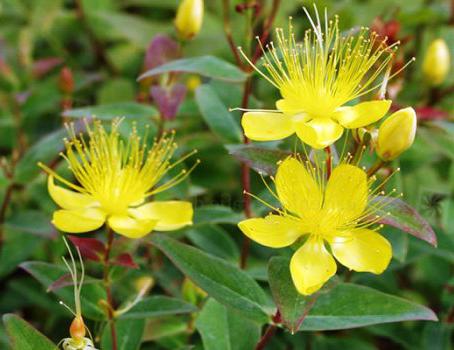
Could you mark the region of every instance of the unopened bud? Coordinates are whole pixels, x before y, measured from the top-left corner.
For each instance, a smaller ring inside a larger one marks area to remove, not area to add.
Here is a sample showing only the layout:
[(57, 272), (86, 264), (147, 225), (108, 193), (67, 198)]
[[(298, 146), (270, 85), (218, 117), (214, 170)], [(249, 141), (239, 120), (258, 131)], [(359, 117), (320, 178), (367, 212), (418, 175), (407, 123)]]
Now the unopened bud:
[(186, 81), (186, 85), (187, 89), (191, 92), (193, 92), (200, 86), (202, 82), (200, 76), (196, 75), (190, 75), (187, 79)]
[(134, 286), (138, 293), (144, 294), (146, 293), (154, 286), (155, 282), (153, 278), (149, 276), (141, 276), (143, 277), (139, 277), (134, 283)]
[(59, 87), (62, 92), (69, 95), (74, 91), (74, 82), (73, 75), (71, 69), (67, 67), (63, 67), (60, 72), (59, 81)]
[(190, 39), (199, 33), (202, 25), (203, 20), (204, 6), (203, 0), (182, 0), (182, 1), (178, 8), (175, 21), (175, 26), (181, 38), (186, 39)]
[(206, 292), (204, 291), (193, 283), (190, 279), (186, 278), (185, 278), (182, 285), (182, 293), (183, 299), (192, 304), (196, 305), (207, 296)]
[(449, 71), (450, 67), (450, 56), (449, 49), (446, 43), (443, 39), (435, 39), (429, 46), (425, 55), (423, 63), (423, 73), (425, 78), (430, 85), (435, 86), (439, 85), (443, 83)]
[(389, 161), (396, 158), (413, 144), (415, 136), (417, 124), (416, 114), (413, 108), (409, 107), (408, 108), (402, 109), (394, 113), (383, 122), (379, 129), (378, 133), (377, 148), (376, 146), (377, 153), (382, 160)]
[(76, 316), (72, 322), (69, 330), (71, 338), (75, 340), (81, 340), (85, 337), (86, 333), (85, 325), (83, 320), (81, 316)]

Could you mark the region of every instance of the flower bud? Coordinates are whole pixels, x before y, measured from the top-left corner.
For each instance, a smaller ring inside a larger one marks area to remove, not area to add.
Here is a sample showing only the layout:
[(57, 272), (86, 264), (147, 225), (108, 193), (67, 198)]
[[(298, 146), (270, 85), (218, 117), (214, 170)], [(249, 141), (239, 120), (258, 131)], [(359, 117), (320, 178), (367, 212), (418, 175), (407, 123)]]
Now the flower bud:
[(201, 301), (207, 296), (207, 293), (200, 288), (196, 285), (189, 279), (185, 278), (182, 285), (182, 293), (183, 299), (192, 304), (196, 305)]
[(76, 316), (73, 320), (70, 326), (69, 330), (71, 338), (75, 340), (81, 340), (85, 337), (86, 333), (85, 325), (83, 320), (81, 316)]
[(435, 39), (429, 46), (426, 53), (423, 63), (423, 73), (425, 78), (430, 85), (434, 86), (442, 84), (446, 77), (449, 71), (450, 67), (450, 56), (449, 49), (446, 43), (443, 39)]
[(203, 19), (204, 5), (203, 0), (183, 0), (178, 8), (176, 17), (175, 22), (175, 26), (177, 30), (179, 35), (184, 39), (190, 39), (196, 35), (197, 35), (201, 28)]
[(376, 150), (379, 157), (385, 161), (389, 161), (395, 159), (412, 145), (414, 141), (417, 123), (416, 113), (413, 108), (410, 107), (402, 109), (394, 113), (383, 122), (378, 131), (378, 137)]

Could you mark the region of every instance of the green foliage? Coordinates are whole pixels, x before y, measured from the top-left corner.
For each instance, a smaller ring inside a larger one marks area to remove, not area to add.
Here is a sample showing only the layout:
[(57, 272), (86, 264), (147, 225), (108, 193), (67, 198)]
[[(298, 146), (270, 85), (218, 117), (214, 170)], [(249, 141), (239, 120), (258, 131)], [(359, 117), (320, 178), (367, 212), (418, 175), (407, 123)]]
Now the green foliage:
[[(283, 140), (256, 142), (245, 140), (241, 124), (242, 108), (274, 111), (281, 93), (247, 64), (238, 47), (252, 60), (262, 53), (254, 37), (269, 35), (261, 44), (278, 43), (274, 27), (287, 28), (290, 15), (298, 41), (311, 26), (301, 9), (302, 4), (313, 14), (312, 1), (205, 1), (204, 21), (200, 33), (188, 42), (177, 37), (173, 22), (180, 0), (75, 0), (1, 0), (0, 7), (0, 219), (0, 310), (4, 318), (0, 330), (0, 349), (49, 350), (69, 335), (69, 327), (74, 317), (60, 302), (75, 310), (73, 281), (61, 258), (71, 259), (52, 221), (57, 205), (48, 194), (46, 174), (37, 165), (39, 161), (69, 180), (75, 180), (60, 153), (65, 150), (66, 122), (72, 123), (77, 134), (96, 117), (106, 125), (116, 118), (123, 118), (119, 132), (125, 137), (133, 129), (150, 144), (163, 133), (175, 132), (176, 152), (171, 162), (184, 158), (170, 173), (190, 169), (198, 157), (201, 162), (181, 183), (165, 192), (151, 196), (147, 201), (176, 200), (191, 201), (194, 209), (193, 224), (171, 232), (154, 233), (134, 241), (115, 234), (109, 257), (105, 255), (108, 244), (105, 227), (77, 236), (86, 274), (81, 293), (81, 313), (98, 350), (114, 350), (110, 324), (114, 324), (118, 350), (173, 350), (177, 349), (253, 350), (265, 335), (265, 349), (288, 350), (362, 349), (452, 350), (454, 331), (454, 126), (453, 67), (442, 84), (434, 88), (422, 72), (422, 61), (432, 39), (444, 38), (454, 59), (453, 4), (446, 0), (328, 0), (317, 2), (318, 10), (340, 15), (340, 29), (344, 34), (351, 28), (372, 27), (391, 42), (399, 40), (393, 73), (415, 55), (418, 60), (388, 82), (386, 97), (393, 100), (392, 110), (411, 106), (416, 109), (418, 124), (414, 145), (393, 162), (382, 164), (375, 174), (380, 182), (400, 167), (378, 191), (403, 193), (402, 198), (384, 199), (379, 214), (380, 233), (391, 242), (394, 259), (382, 275), (352, 272), (338, 266), (338, 272), (318, 293), (305, 297), (297, 292), (290, 277), (289, 258), (305, 237), (289, 248), (273, 249), (246, 240), (237, 224), (248, 217), (262, 217), (273, 210), (262, 202), (281, 208), (272, 192), (278, 163), (296, 151), (305, 159), (326, 161), (326, 152), (303, 149), (295, 135)], [(349, 152), (361, 159), (361, 165), (370, 171), (376, 159), (374, 141), (380, 121), (363, 130), (349, 132), (330, 149), (334, 165)], [(71, 243), (80, 279), (81, 268), (75, 248)], [(257, 58), (256, 66), (264, 71), (265, 61)], [(372, 93), (351, 102), (377, 98)], [(180, 91), (181, 102), (173, 94), (176, 85)], [(160, 88), (160, 99), (153, 95), (153, 88)], [(165, 43), (156, 40), (164, 34), (169, 38)], [(258, 196), (245, 198), (243, 190)], [(365, 132), (362, 145), (357, 138)], [(245, 199), (252, 201), (245, 211)], [(183, 158), (196, 149), (198, 154)]]

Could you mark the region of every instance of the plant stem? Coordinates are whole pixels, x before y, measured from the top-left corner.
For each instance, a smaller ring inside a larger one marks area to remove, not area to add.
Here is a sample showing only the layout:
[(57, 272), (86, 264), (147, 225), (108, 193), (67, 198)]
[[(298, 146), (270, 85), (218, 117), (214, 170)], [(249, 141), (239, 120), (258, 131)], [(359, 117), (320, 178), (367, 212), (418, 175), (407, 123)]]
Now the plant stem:
[(370, 177), (372, 176), (386, 164), (386, 162), (380, 159), (378, 159), (375, 163), (367, 172), (367, 176)]
[(113, 230), (109, 227), (108, 232), (107, 242), (105, 248), (105, 252), (103, 261), (104, 265), (103, 282), (105, 287), (107, 299), (107, 314), (109, 322), (111, 334), (112, 344), (112, 350), (117, 350), (117, 338), (115, 326), (113, 302), (112, 294), (111, 289), (111, 283), (109, 275), (110, 271), (110, 255), (114, 238), (114, 234)]
[(260, 340), (257, 344), (255, 348), (255, 350), (263, 350), (269, 341), (273, 336), (276, 330), (276, 325), (272, 324), (270, 324), (267, 328), (264, 334)]
[(230, 0), (223, 0), (223, 20), (224, 32), (226, 36), (227, 41), (235, 59), (236, 64), (241, 68), (243, 68), (243, 65), (236, 45), (233, 38), (232, 33), (230, 22)]
[(326, 163), (327, 179), (329, 179), (331, 175), (332, 167), (332, 161), (331, 150), (330, 146), (328, 146), (325, 148), (326, 156)]

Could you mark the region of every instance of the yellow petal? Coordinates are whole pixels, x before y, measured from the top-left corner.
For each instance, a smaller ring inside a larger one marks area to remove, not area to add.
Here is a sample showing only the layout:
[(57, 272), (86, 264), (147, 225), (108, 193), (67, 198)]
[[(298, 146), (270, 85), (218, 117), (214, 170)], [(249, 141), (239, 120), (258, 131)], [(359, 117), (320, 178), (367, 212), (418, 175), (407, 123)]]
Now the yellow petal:
[(318, 185), (302, 163), (294, 158), (289, 157), (280, 164), (278, 168), (275, 180), (277, 193), (281, 203), (288, 210), (296, 214), (303, 219), (307, 219), (317, 214), (320, 210), (322, 202), (322, 194)]
[(329, 221), (332, 226), (338, 226), (352, 221), (358, 218), (364, 211), (367, 204), (368, 193), (367, 174), (359, 167), (347, 164), (341, 164), (334, 169), (328, 181), (325, 193), (325, 199), (323, 209), (326, 225)]
[(285, 99), (281, 99), (276, 102), (276, 108), (286, 115), (290, 115), (291, 116), (296, 114), (301, 115), (307, 116), (309, 119), (308, 115), (303, 112), (299, 103), (295, 103), (293, 100)]
[(299, 221), (289, 217), (274, 215), (270, 215), (264, 218), (255, 218), (242, 221), (238, 224), (239, 227), (242, 232), (251, 239), (258, 243), (268, 247), (277, 248), (285, 247), (292, 244), (304, 233), (304, 229)]
[(127, 237), (135, 239), (140, 238), (146, 235), (152, 231), (156, 224), (157, 220), (142, 220), (138, 219), (125, 215), (113, 215), (108, 218), (108, 225), (117, 233)]
[(145, 220), (155, 220), (157, 223), (154, 229), (160, 231), (167, 231), (176, 230), (188, 225), (192, 225), (193, 211), (192, 203), (184, 201), (162, 201), (160, 202), (152, 202), (133, 209), (129, 209), (129, 213), (135, 218)]
[(368, 229), (358, 229), (350, 232), (343, 232), (335, 236), (331, 243), (332, 253), (339, 262), (350, 269), (360, 272), (369, 272), (379, 274), (383, 272), (388, 266), (392, 256), (392, 247), (388, 240), (376, 232)]
[(371, 101), (360, 103), (352, 107), (348, 106), (338, 108), (333, 117), (335, 119), (345, 128), (354, 129), (366, 126), (376, 122), (384, 116), (388, 111), (391, 105), (392, 100), (378, 100), (374, 101)]
[(329, 280), (336, 272), (337, 267), (332, 255), (326, 250), (322, 239), (314, 236), (309, 238), (294, 254), (290, 263), (290, 269), (293, 282), (298, 292), (304, 295), (309, 295), (315, 292), (321, 288), (325, 282)]
[(97, 201), (90, 196), (69, 190), (54, 184), (54, 177), (51, 175), (49, 175), (48, 180), (48, 190), (51, 197), (57, 205), (65, 209), (73, 209), (84, 208), (96, 205)]
[(242, 118), (242, 125), (245, 135), (252, 140), (259, 141), (264, 141), (279, 140), (287, 137), (294, 133), (294, 130), (292, 124), (291, 117), (285, 115), (281, 113), (261, 112), (246, 112)]
[(70, 233), (80, 233), (87, 232), (95, 230), (99, 228), (104, 224), (105, 220), (105, 214), (100, 209), (94, 208), (79, 208), (81, 209), (65, 210), (58, 210), (54, 212), (52, 222), (59, 230)]
[(315, 118), (308, 122), (298, 119), (294, 119), (294, 126), (296, 133), (301, 140), (312, 147), (318, 149), (324, 148), (332, 144), (342, 136), (343, 130), (341, 125), (329, 118)]

